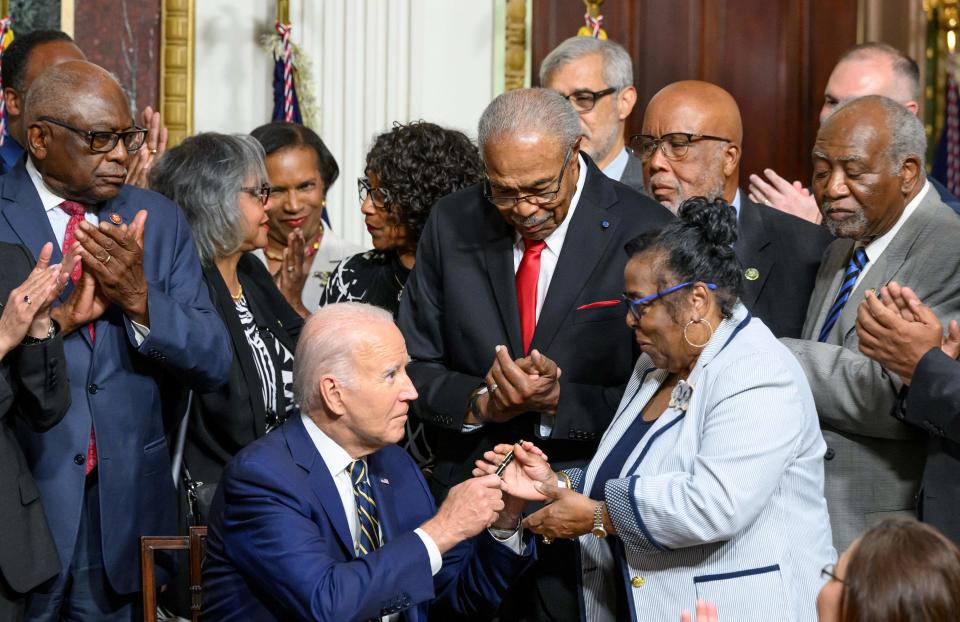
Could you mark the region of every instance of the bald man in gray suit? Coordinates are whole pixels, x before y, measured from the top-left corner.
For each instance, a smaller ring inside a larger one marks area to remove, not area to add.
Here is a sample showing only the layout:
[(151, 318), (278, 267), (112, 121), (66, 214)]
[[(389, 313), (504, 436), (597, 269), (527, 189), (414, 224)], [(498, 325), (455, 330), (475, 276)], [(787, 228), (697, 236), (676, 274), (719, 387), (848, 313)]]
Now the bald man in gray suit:
[(826, 250), (807, 312), (802, 340), (783, 339), (800, 361), (810, 382), (828, 449), (825, 456), (825, 490), (836, 548), (843, 551), (864, 529), (892, 514), (913, 513), (925, 456), (922, 438), (916, 431), (892, 416), (902, 380), (859, 352), (855, 326), (858, 305), (868, 290), (877, 290), (893, 279), (912, 288), (942, 318), (960, 314), (960, 245), (960, 221), (926, 180), (924, 165), (926, 141), (922, 123), (903, 106), (882, 96), (867, 96), (841, 104), (821, 126), (813, 152), (814, 166), (814, 193), (826, 225), (837, 238)]

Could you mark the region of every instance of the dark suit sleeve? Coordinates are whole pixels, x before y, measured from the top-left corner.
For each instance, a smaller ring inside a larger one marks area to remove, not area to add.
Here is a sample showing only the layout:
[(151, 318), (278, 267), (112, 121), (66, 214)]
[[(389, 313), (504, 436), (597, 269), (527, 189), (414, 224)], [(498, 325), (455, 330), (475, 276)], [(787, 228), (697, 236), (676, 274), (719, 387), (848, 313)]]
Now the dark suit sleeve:
[(402, 594), (409, 605), (431, 600), (434, 596), (434, 585), (427, 550), (417, 534), (412, 531), (402, 534), (372, 553), (346, 562), (332, 557), (326, 552), (337, 548), (328, 542), (337, 535), (323, 531), (312, 513), (309, 501), (297, 498), (285, 477), (264, 464), (239, 456), (228, 468), (222, 484), (224, 488), (224, 549), (230, 551), (230, 558), (255, 592), (272, 596), (277, 604), (295, 614), (295, 619), (316, 620), (361, 620), (379, 617), (382, 610), (394, 604), (396, 594)]
[(16, 412), (36, 433), (46, 431), (62, 420), (71, 403), (70, 391), (66, 373), (64, 350), (62, 336), (58, 334), (50, 340), (34, 345), (20, 346), (17, 351), (14, 365), (17, 387)]
[(937, 436), (944, 437), (956, 443), (960, 443), (960, 363), (947, 355), (939, 348), (933, 348), (919, 362), (905, 400), (903, 409), (899, 411), (902, 419)]
[[(139, 352), (165, 365), (190, 387), (203, 392), (214, 390), (228, 381), (232, 355), (228, 335), (222, 321), (213, 308), (190, 231), (180, 209), (175, 207), (175, 235), (172, 249), (163, 249), (156, 245), (147, 248), (145, 252), (172, 252), (173, 256), (166, 289), (154, 283), (149, 284), (148, 307), (150, 321), (149, 334), (137, 348)], [(136, 346), (133, 328), (129, 319), (124, 315), (129, 341)]]
[[(404, 336), (411, 360), (408, 371), (420, 395), (414, 405), (414, 412), (432, 424), (456, 430), (461, 430), (471, 392), (483, 383), (483, 378), (454, 371), (447, 367), (448, 354), (445, 350), (443, 328), (443, 292), (436, 287), (443, 282), (442, 267), (436, 209), (425, 226), (418, 246), (416, 263), (406, 283), (398, 312), (398, 324)], [(430, 413), (430, 417), (423, 417), (423, 413)], [(494, 353), (489, 357), (492, 362)]]

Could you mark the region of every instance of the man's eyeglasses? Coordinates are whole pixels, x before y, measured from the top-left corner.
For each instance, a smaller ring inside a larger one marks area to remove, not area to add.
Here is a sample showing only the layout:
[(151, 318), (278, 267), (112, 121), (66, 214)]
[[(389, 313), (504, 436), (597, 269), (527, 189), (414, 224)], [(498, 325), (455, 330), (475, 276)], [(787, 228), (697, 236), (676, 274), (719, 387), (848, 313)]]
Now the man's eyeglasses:
[(617, 91), (617, 87), (609, 87), (609, 88), (594, 92), (587, 90), (576, 91), (565, 97), (569, 100), (578, 113), (585, 113), (590, 111), (596, 106), (596, 101)]
[(533, 205), (540, 206), (550, 204), (556, 200), (561, 188), (564, 174), (572, 154), (572, 146), (568, 151), (565, 157), (558, 176), (556, 188), (552, 190), (540, 193), (513, 197), (503, 196), (493, 196), (488, 180), (484, 180), (484, 195), (487, 200), (500, 208), (513, 208), (522, 201)]
[(59, 120), (42, 115), (38, 120), (45, 121), (72, 131), (88, 139), (90, 150), (97, 153), (109, 153), (117, 146), (118, 142), (122, 140), (128, 153), (135, 152), (141, 148), (144, 143), (148, 129), (134, 127), (136, 129), (119, 132), (86, 130), (78, 128)]
[(391, 196), (388, 190), (381, 188), (374, 188), (370, 185), (369, 181), (363, 178), (358, 178), (358, 191), (361, 204), (369, 197), (374, 205), (379, 208), (383, 208), (391, 202)]
[(267, 182), (257, 187), (241, 187), (240, 190), (259, 200), (263, 206), (268, 203), (272, 190), (271, 186)]
[(659, 147), (666, 158), (674, 161), (684, 159), (691, 145), (704, 140), (731, 142), (730, 139), (702, 134), (675, 132), (666, 134), (659, 138), (642, 134), (630, 136), (630, 144), (642, 161), (648, 161)]
[(841, 583), (845, 583), (843, 579), (839, 578), (835, 573), (836, 569), (836, 565), (831, 563), (824, 566), (822, 569), (820, 574), (822, 578), (835, 580)]
[[(656, 300), (684, 288), (697, 283), (693, 281), (687, 281), (671, 287), (663, 291), (642, 298), (636, 299), (632, 298), (625, 293), (622, 294), (622, 298), (626, 303), (630, 312), (636, 321), (640, 321), (648, 307)], [(715, 290), (717, 288), (716, 284), (710, 283), (705, 283), (706, 287), (711, 290)]]

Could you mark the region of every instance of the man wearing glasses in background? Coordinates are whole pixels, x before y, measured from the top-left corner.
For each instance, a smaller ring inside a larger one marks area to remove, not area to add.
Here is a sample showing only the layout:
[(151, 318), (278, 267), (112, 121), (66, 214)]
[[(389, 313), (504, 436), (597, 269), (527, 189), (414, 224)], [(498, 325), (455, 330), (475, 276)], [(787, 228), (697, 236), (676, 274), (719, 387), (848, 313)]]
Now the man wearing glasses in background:
[(72, 404), (60, 424), (42, 435), (20, 428), (21, 442), (44, 505), (61, 564), (60, 577), (27, 596), (27, 620), (76, 619), (110, 621), (142, 619), (138, 541), (142, 535), (176, 534), (174, 492), (161, 412), (164, 386), (172, 384), (207, 392), (227, 381), (232, 353), (225, 327), (211, 306), (190, 231), (179, 208), (159, 195), (125, 185), (132, 155), (143, 147), (147, 130), (135, 126), (123, 89), (107, 71), (86, 61), (71, 61), (52, 66), (35, 79), (27, 94), (24, 119), (28, 156), (0, 180), (0, 241), (23, 244), (35, 255), (46, 242), (54, 242), (52, 264), (77, 253), (81, 259), (59, 304), (50, 312), (63, 337)]
[(581, 148), (607, 176), (639, 190), (643, 188), (642, 168), (640, 160), (626, 148), (624, 135), (626, 120), (632, 112), (638, 96), (633, 85), (633, 71), (631, 57), (622, 46), (612, 41), (578, 36), (569, 38), (557, 47), (542, 61), (540, 69), (540, 82), (542, 86), (556, 91), (568, 99), (579, 114), (583, 135)]
[[(618, 404), (638, 353), (625, 322), (626, 310), (621, 303), (626, 241), (668, 222), (672, 215), (653, 201), (606, 177), (581, 149), (580, 117), (565, 97), (549, 89), (519, 89), (500, 95), (486, 108), (479, 122), (478, 141), (487, 181), (443, 197), (432, 210), (419, 243), (417, 261), (402, 295), (398, 319), (412, 361), (408, 369), (419, 394), (411, 412), (437, 431), (437, 462), (431, 485), (440, 502), (448, 488), (470, 477), (475, 460), (496, 443), (535, 440), (555, 466), (582, 465), (591, 457)], [(574, 549), (571, 541), (557, 541), (538, 549), (539, 562), (506, 597), (502, 620), (579, 620)]]
[(681, 81), (666, 86), (651, 99), (645, 111), (641, 134), (631, 136), (631, 146), (642, 161), (646, 192), (664, 206), (675, 212), (683, 201), (694, 196), (704, 196), (709, 199), (722, 198), (737, 211), (739, 228), (736, 253), (743, 269), (740, 294), (741, 301), (779, 337), (799, 337), (823, 251), (833, 238), (826, 229), (766, 206), (751, 202), (738, 186), (743, 128), (738, 104), (728, 92), (716, 85), (699, 81)]

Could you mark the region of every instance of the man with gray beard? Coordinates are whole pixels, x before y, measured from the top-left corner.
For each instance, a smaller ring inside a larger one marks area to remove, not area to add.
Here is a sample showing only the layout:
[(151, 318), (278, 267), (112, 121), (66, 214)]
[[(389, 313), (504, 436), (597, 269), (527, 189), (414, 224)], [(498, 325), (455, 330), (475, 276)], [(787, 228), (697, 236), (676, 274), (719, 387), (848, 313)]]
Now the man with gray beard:
[(923, 125), (908, 109), (888, 97), (868, 96), (841, 103), (821, 125), (813, 151), (813, 192), (828, 229), (837, 236), (824, 255), (804, 325), (802, 339), (783, 339), (801, 362), (812, 389), (828, 449), (825, 455), (825, 491), (836, 549), (844, 550), (856, 536), (887, 516), (913, 513), (925, 458), (923, 443), (918, 432), (892, 415), (903, 384), (900, 377), (861, 353), (855, 326), (859, 301), (893, 280), (912, 289), (946, 325), (960, 314), (960, 245), (960, 221), (926, 179), (924, 161), (926, 142)]
[(743, 270), (740, 298), (750, 311), (759, 318), (779, 337), (799, 337), (822, 253), (833, 238), (824, 228), (751, 201), (738, 187), (743, 128), (738, 104), (727, 91), (711, 83), (690, 80), (667, 85), (651, 99), (645, 111), (641, 134), (631, 136), (631, 145), (643, 164), (645, 191), (664, 206), (676, 212), (683, 201), (692, 197), (723, 198), (737, 211), (739, 228), (736, 252)]

